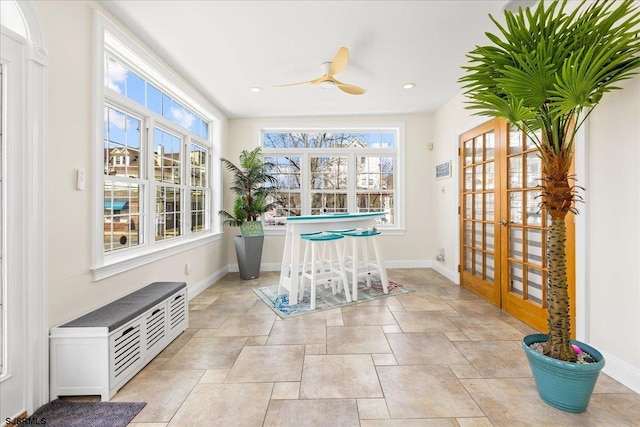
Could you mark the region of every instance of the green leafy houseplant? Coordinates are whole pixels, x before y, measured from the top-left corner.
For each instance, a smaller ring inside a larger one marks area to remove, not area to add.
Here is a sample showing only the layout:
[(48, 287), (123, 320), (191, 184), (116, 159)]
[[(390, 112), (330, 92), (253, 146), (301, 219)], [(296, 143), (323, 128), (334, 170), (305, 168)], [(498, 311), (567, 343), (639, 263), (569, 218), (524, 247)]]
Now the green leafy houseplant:
[(605, 93), (618, 88), (615, 84), (636, 74), (640, 63), (639, 11), (632, 0), (581, 2), (577, 8), (569, 12), (566, 1), (555, 1), (546, 6), (542, 0), (535, 9), (521, 9), (516, 13), (505, 11), (505, 25), (492, 18), (500, 34), (486, 34), (492, 44), (485, 46), (478, 46), (467, 55), (469, 62), (464, 68), (465, 73), (461, 79), (468, 101), (468, 107), (480, 115), (505, 118), (532, 138), (542, 161), (541, 205), (552, 218), (547, 240), (549, 277), (547, 294), (549, 339), (543, 352), (552, 358), (571, 362), (577, 359), (570, 342), (570, 322), (565, 240), (566, 236), (565, 219), (569, 212), (577, 212), (575, 205), (580, 198), (570, 172), (576, 134)]
[(239, 166), (224, 158), (220, 159), (228, 170), (232, 173), (233, 179), (230, 189), (237, 195), (234, 201), (232, 214), (222, 209), (218, 212), (224, 218), (223, 225), (240, 226), (247, 221), (256, 221), (265, 213), (277, 206), (277, 202), (270, 202), (270, 196), (274, 196), (276, 191), (276, 178), (268, 173), (272, 164), (263, 162), (261, 147), (257, 147), (251, 151), (243, 150), (239, 157)]

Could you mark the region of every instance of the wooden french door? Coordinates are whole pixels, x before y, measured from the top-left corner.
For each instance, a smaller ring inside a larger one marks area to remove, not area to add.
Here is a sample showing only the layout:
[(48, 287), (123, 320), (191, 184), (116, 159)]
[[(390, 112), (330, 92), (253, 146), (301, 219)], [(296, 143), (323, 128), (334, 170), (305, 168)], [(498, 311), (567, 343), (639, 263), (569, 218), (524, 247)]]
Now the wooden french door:
[[(541, 163), (533, 142), (515, 127), (500, 119), (494, 119), (460, 136), (460, 157), (461, 207), (460, 211), (461, 243), (461, 285), (521, 320), (539, 330), (546, 331), (547, 314), (546, 287), (547, 280), (546, 239), (550, 218), (539, 208), (540, 194)], [(574, 275), (574, 222), (572, 217), (567, 217), (567, 250), (571, 300), (573, 315)]]

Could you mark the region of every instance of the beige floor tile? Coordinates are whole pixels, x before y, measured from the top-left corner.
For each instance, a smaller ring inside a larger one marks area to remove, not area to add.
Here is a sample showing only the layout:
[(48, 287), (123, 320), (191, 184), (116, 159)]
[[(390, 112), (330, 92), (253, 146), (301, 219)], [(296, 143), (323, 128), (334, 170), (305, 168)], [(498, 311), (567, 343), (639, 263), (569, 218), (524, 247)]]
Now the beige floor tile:
[(283, 345), (279, 346), (245, 346), (235, 362), (225, 381), (226, 383), (247, 382), (277, 382), (300, 381), (305, 350), (303, 345)]
[(200, 338), (194, 337), (174, 355), (162, 368), (171, 370), (182, 369), (200, 369), (205, 370), (210, 369), (231, 368), (246, 341), (246, 337), (222, 337)]
[(469, 364), (449, 364), (450, 368), (456, 376), (456, 377), (460, 379), (467, 378), (482, 378), (482, 375), (477, 371), (473, 365)]
[(388, 344), (387, 339), (380, 326), (345, 326), (341, 327), (327, 327), (327, 354), (350, 354), (373, 353), (391, 353), (391, 349)]
[(356, 305), (354, 306), (346, 307), (342, 309), (344, 324), (345, 326), (366, 325), (398, 325), (393, 315), (386, 305), (367, 306), (365, 305)]
[(299, 398), (300, 382), (275, 382), (274, 387), (271, 398), (273, 400), (275, 399), (280, 400), (285, 399), (290, 400), (294, 400)]
[(292, 319), (292, 321), (282, 322), (275, 322), (268, 337), (267, 345), (298, 344), (326, 344), (326, 321), (322, 319), (308, 319), (303, 318), (299, 319)]
[(390, 353), (392, 354), (372, 354), (373, 361), (376, 366), (393, 366), (398, 365), (398, 363), (396, 359), (394, 354)]
[(167, 423), (131, 423), (126, 426), (128, 427), (166, 427), (167, 425)]
[(159, 370), (141, 372), (125, 385), (111, 400), (118, 402), (146, 402), (146, 406), (140, 411), (132, 421), (137, 423), (144, 422), (169, 422), (205, 372), (201, 370), (181, 370), (173, 371)]
[(477, 299), (473, 300), (447, 300), (446, 303), (463, 316), (500, 316), (502, 313), (499, 308), (483, 300)]
[[(250, 383), (248, 384), (198, 384), (172, 419), (168, 427), (202, 426), (213, 427), (244, 426), (260, 426), (265, 416), (273, 386), (273, 383)], [(246, 401), (250, 396), (250, 404)]]
[(314, 354), (318, 355), (322, 355), (327, 354), (326, 348), (326, 344), (307, 344), (305, 347), (305, 354), (308, 355)]
[(359, 415), (360, 420), (367, 419), (388, 419), (390, 418), (385, 399), (357, 399), (357, 403)]
[(396, 324), (397, 325), (383, 325), (382, 327), (385, 334), (397, 333), (401, 333), (403, 332), (400, 326)]
[(223, 383), (229, 373), (230, 369), (208, 369), (205, 373), (200, 380), (199, 383)]
[(589, 406), (586, 412), (582, 414), (571, 414), (554, 408), (545, 403), (539, 398), (533, 378), (506, 378), (502, 379), (469, 379), (461, 380), (464, 385), (481, 407), (494, 426), (549, 426), (629, 426), (640, 425), (640, 396), (635, 394), (593, 395)]
[(447, 303), (437, 296), (415, 293), (403, 295), (397, 297), (407, 311), (454, 311)]
[(217, 336), (245, 336), (268, 335), (270, 332), (276, 317), (275, 314), (260, 315), (240, 314), (231, 314), (214, 333)]
[(257, 336), (247, 337), (245, 344), (245, 346), (259, 346), (266, 345), (267, 343), (268, 336), (264, 335), (259, 335), (261, 336)]
[(382, 366), (377, 368), (379, 377), (390, 414), (392, 418), (422, 418), (439, 417), (443, 418), (464, 417), (480, 417), (485, 415), (449, 368), (443, 365), (431, 365), (427, 366)]
[(444, 333), (450, 341), (468, 341), (470, 340), (468, 336), (466, 336), (463, 332), (455, 331), (448, 331)]
[(411, 333), (409, 334), (389, 334), (387, 338), (399, 365), (451, 364), (463, 364), (468, 363), (467, 359), (463, 356), (457, 348), (441, 333)]
[(403, 332), (407, 333), (422, 332), (436, 332), (459, 331), (457, 327), (445, 316), (438, 312), (426, 311), (417, 311), (407, 312), (394, 312), (394, 315)]
[(177, 337), (164, 349), (155, 357), (171, 357), (175, 355), (187, 342), (199, 332), (199, 329), (189, 328), (182, 333)]
[(477, 317), (461, 316), (463, 317), (450, 318), (451, 322), (455, 325), (471, 340), (511, 340), (518, 341), (523, 338), (522, 332), (510, 325), (500, 317), (487, 316)]
[(515, 341), (470, 341), (468, 342), (455, 342), (454, 344), (483, 377), (488, 378), (527, 377), (531, 377), (531, 373), (526, 356), (519, 343)]
[(475, 418), (461, 418), (455, 419), (461, 427), (493, 427), (493, 425), (488, 418), (484, 417), (479, 417)]
[(189, 327), (195, 329), (216, 329), (221, 326), (229, 315), (229, 311), (224, 311), (222, 308), (212, 309), (210, 305), (208, 309), (195, 311), (190, 311), (189, 316)]
[(320, 400), (272, 400), (269, 406), (263, 427), (298, 427), (302, 426), (307, 427), (353, 427), (359, 425), (358, 412), (355, 399), (322, 399)]
[(360, 427), (460, 427), (454, 418), (433, 418), (431, 419), (401, 419), (379, 420), (361, 420)]
[(302, 399), (358, 398), (379, 398), (383, 396), (371, 355), (310, 355), (304, 357), (304, 368), (302, 378), (300, 397)]

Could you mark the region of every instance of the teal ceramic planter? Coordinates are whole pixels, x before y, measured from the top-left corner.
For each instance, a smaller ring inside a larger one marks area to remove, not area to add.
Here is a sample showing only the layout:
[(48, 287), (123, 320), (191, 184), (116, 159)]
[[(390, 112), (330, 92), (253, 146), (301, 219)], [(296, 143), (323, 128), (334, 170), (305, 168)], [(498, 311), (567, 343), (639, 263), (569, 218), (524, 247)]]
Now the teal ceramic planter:
[(549, 337), (545, 334), (533, 334), (525, 337), (522, 342), (522, 346), (527, 356), (539, 395), (547, 404), (564, 411), (574, 413), (580, 413), (586, 410), (600, 372), (605, 364), (602, 354), (590, 346), (581, 342), (572, 340), (573, 343), (589, 354), (595, 359), (597, 363), (579, 364), (557, 360), (541, 354), (531, 349), (528, 345), (538, 342), (546, 342)]

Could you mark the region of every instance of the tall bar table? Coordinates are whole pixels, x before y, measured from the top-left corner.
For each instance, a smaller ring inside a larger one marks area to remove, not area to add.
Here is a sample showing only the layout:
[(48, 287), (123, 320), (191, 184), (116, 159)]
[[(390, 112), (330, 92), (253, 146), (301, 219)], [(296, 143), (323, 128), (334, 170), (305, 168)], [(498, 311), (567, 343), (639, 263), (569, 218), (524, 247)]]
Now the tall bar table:
[(385, 212), (368, 212), (364, 213), (348, 213), (287, 217), (287, 225), (278, 294), (282, 294), (283, 290), (289, 291), (289, 305), (294, 305), (298, 303), (298, 292), (300, 280), (300, 234), (305, 233), (352, 228), (373, 228), (376, 224), (375, 219), (385, 216)]

